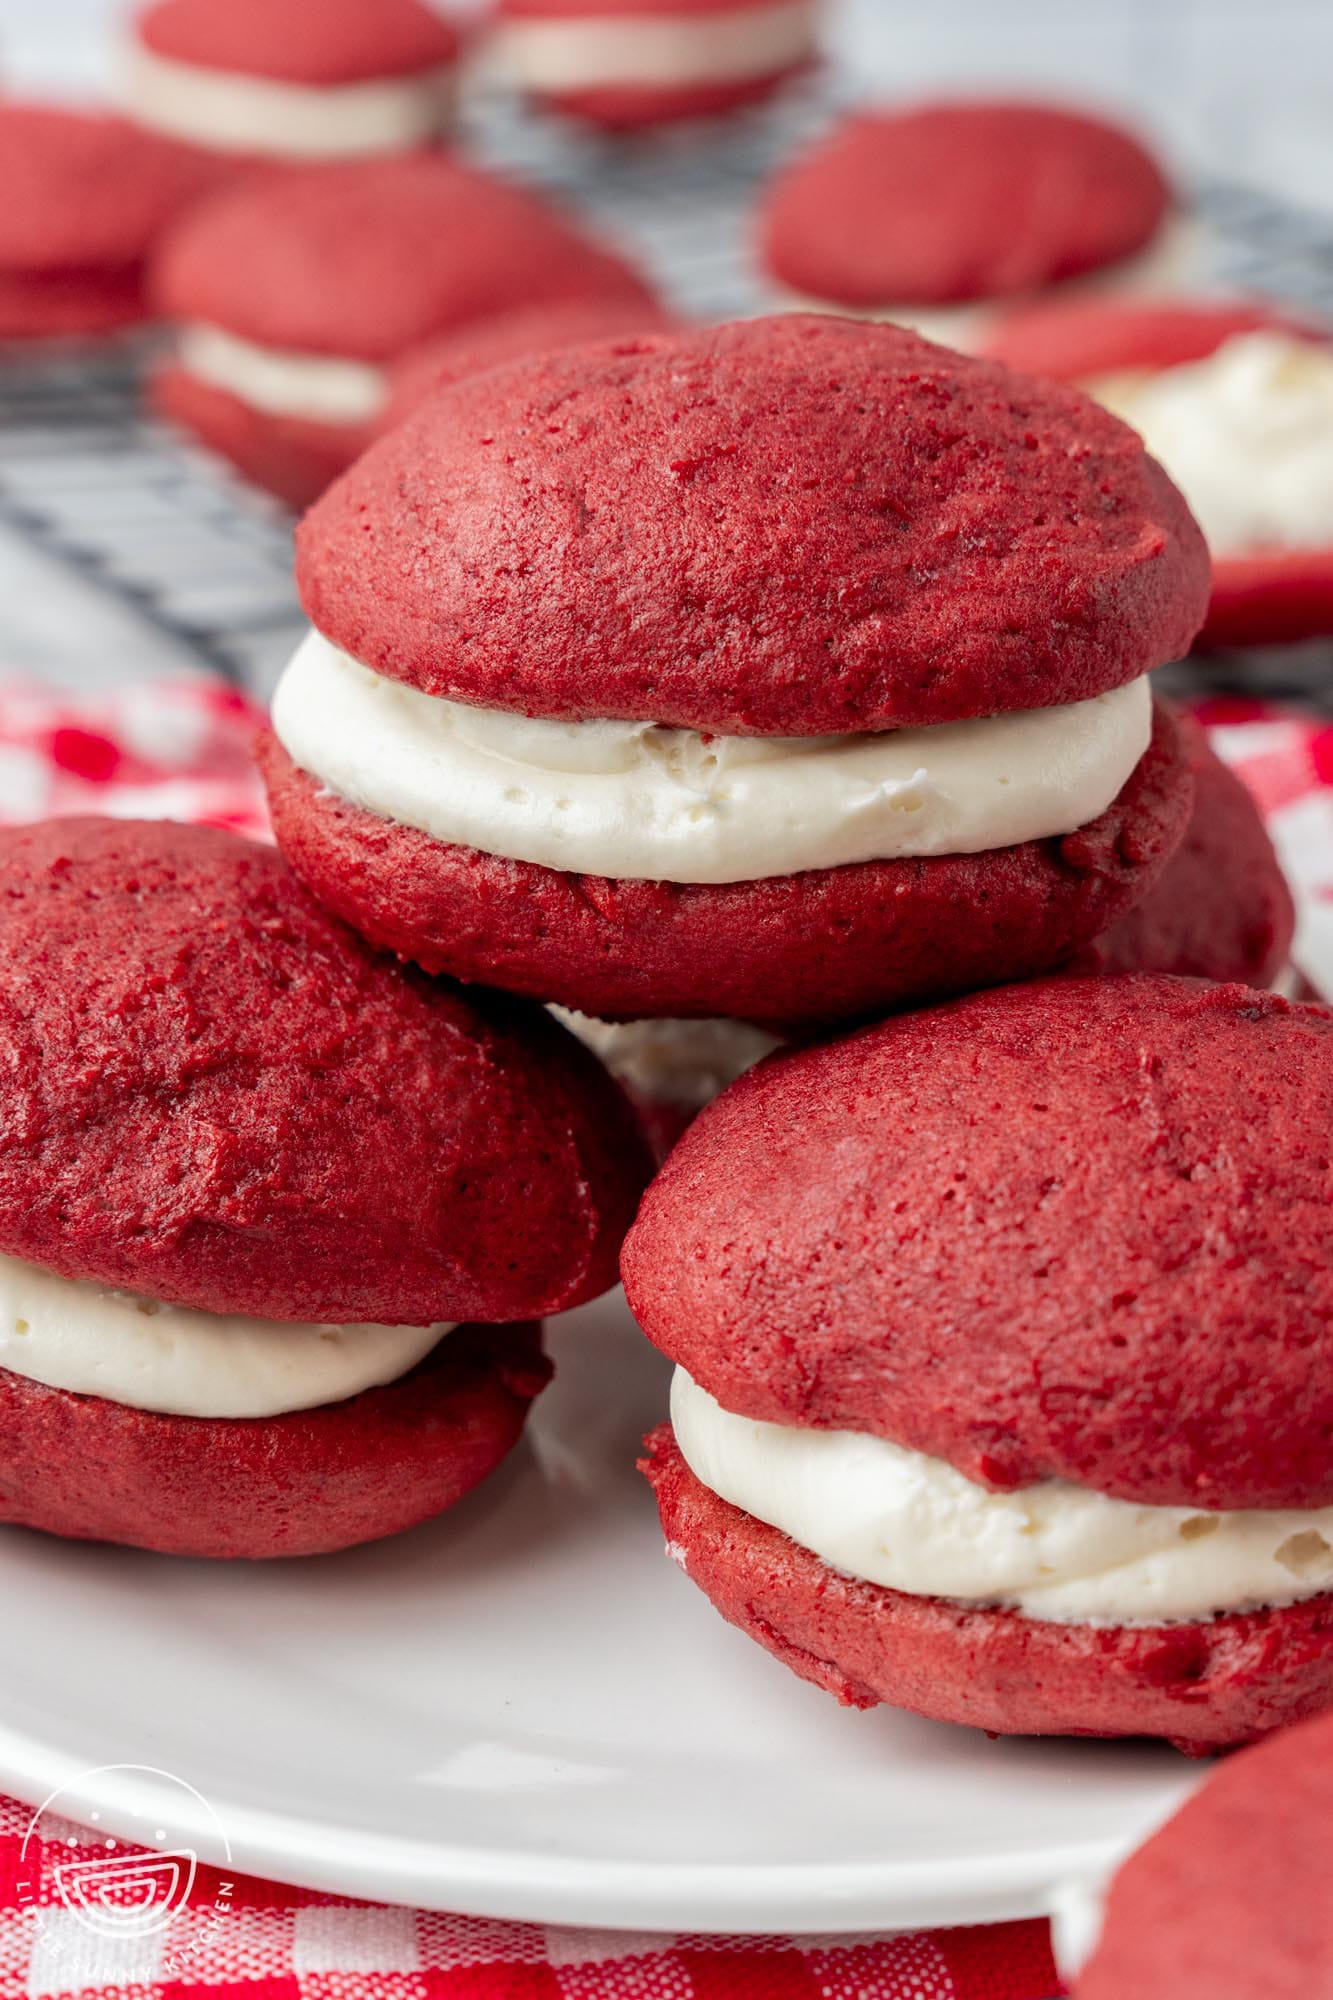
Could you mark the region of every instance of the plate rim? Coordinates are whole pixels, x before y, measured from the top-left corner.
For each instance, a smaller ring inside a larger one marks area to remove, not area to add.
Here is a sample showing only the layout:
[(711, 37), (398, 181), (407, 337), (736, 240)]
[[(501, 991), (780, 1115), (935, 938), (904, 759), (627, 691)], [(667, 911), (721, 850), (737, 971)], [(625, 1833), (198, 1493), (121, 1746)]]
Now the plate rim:
[[(878, 1934), (1046, 1917), (1061, 1881), (1110, 1871), (1132, 1843), (1112, 1836), (982, 1856), (951, 1864), (906, 1861), (829, 1864), (620, 1863), (416, 1840), (259, 1808), (213, 1793), (203, 1802), (221, 1821), (229, 1854), (206, 1818), (189, 1823), (175, 1790), (166, 1793), (175, 1826), (207, 1864), (305, 1891), (495, 1921), (654, 1934), (823, 1936), (853, 1933)], [(0, 1786), (35, 1812), (55, 1790), (67, 1788), (112, 1831), (133, 1837), (135, 1812), (110, 1780), (124, 1765), (83, 1772), (72, 1757), (0, 1721)]]

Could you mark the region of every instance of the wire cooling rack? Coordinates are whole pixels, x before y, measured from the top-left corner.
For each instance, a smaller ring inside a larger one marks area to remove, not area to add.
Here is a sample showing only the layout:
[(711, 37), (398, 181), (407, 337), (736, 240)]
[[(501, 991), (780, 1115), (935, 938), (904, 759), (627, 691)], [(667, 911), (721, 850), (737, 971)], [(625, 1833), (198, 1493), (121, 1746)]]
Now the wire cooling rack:
[[(134, 341), (99, 354), (0, 352), (0, 530), (80, 591), (80, 602), (136, 622), (159, 659), (213, 672), (264, 696), (302, 629), (290, 578), (290, 521), (283, 511), (161, 426), (143, 408), (141, 386), (152, 343)], [(625, 146), (525, 114), (504, 98), (482, 95), (470, 109), (463, 142), (481, 162), (550, 190), (637, 258), (681, 313), (706, 320), (754, 313), (769, 303), (751, 252), (750, 220), (757, 191), (777, 163), (816, 131), (836, 109), (837, 87), (824, 83), (741, 120)], [(1210, 183), (1195, 192), (1212, 241), (1212, 280), (1333, 314), (1333, 223), (1239, 187)], [(1264, 656), (1223, 656), (1189, 669), (1192, 685), (1265, 694), (1333, 708), (1333, 649), (1303, 647)]]

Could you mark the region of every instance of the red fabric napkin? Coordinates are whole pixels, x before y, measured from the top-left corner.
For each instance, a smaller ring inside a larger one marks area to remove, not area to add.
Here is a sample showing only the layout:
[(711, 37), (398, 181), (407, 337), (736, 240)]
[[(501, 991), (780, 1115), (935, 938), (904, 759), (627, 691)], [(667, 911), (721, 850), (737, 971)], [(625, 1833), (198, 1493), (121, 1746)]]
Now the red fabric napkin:
[[(59, 2000), (93, 1993), (115, 2000), (161, 1995), (168, 2000), (1050, 2000), (1059, 1991), (1045, 1923), (1020, 1923), (901, 1936), (806, 1939), (645, 1936), (569, 1930), (369, 1906), (200, 1870), (166, 1927), (139, 1936), (109, 1937), (89, 1927), (59, 1888), (60, 1840), (46, 1820), (34, 1841), (32, 1808), (0, 1799), (0, 2000)], [(31, 688), (0, 688), (0, 823), (80, 811), (196, 819), (263, 835), (268, 824), (248, 750), (261, 717), (239, 695), (192, 681), (131, 686), (87, 702), (66, 702)], [(1302, 905), (1304, 966), (1328, 992), (1333, 956), (1333, 728), (1229, 701), (1201, 708), (1219, 751), (1242, 772), (1265, 811)]]

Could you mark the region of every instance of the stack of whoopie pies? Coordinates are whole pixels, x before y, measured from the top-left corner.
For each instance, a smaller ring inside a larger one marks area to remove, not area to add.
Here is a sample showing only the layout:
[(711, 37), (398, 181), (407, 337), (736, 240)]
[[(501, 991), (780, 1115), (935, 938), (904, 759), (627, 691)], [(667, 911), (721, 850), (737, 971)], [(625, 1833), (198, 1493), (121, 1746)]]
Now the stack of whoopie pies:
[[(1195, 730), (1151, 702), (1148, 670), (1188, 646), (1207, 605), (1208, 564), (1195, 522), (1136, 434), (1079, 394), (948, 353), (900, 329), (798, 317), (627, 337), (448, 380), (323, 498), (300, 530), (298, 576), (313, 627), (280, 685), (262, 755), (279, 843), (314, 893), (374, 943), (420, 965), (595, 1016), (583, 1029), (653, 1095), (652, 1045), (677, 1018), (720, 1083), (728, 1079), (717, 1024), (743, 1025), (752, 1059), (779, 1037), (803, 1041), (735, 1082), (670, 1155), (629, 1236), (621, 1268), (645, 1332), (678, 1363), (672, 1425), (653, 1436), (649, 1466), (672, 1551), (726, 1614), (805, 1676), (859, 1706), (886, 1700), (995, 1731), (1160, 1734), (1193, 1751), (1243, 1740), (1325, 1706), (1333, 1689), (1333, 1482), (1329, 1482), (1326, 1213), (1333, 1020), (1250, 990), (1151, 972), (1274, 978), (1290, 944), (1292, 907), (1256, 813)], [(818, 1040), (832, 1025), (898, 1010), (845, 1041)]]

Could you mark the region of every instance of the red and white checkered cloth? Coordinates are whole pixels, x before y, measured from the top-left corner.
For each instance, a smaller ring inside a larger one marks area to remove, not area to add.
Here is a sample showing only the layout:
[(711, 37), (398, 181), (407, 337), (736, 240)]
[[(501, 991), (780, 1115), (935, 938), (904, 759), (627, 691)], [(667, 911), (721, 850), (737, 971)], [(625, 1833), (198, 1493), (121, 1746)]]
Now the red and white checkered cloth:
[[(1050, 2000), (1058, 1988), (1045, 1924), (1023, 1923), (886, 1938), (718, 1938), (597, 1933), (385, 1909), (232, 1877), (218, 1917), (219, 1877), (201, 1869), (184, 1904), (161, 1931), (113, 1938), (91, 1932), (60, 1898), (40, 1847), (21, 1852), (33, 1818), (31, 1808), (0, 1799), (0, 2000), (66, 2000), (93, 1993), (109, 2000), (504, 2000)], [(77, 811), (196, 819), (263, 835), (268, 823), (248, 752), (260, 716), (236, 694), (192, 681), (131, 686), (88, 702), (63, 702), (32, 688), (0, 687), (0, 824)], [(1323, 991), (1333, 991), (1333, 728), (1230, 700), (1201, 708), (1218, 750), (1250, 782), (1267, 818), (1301, 905), (1300, 962)]]

